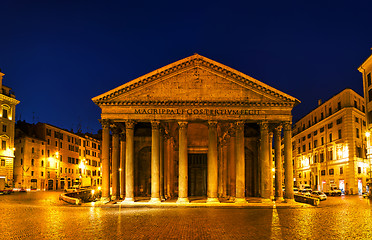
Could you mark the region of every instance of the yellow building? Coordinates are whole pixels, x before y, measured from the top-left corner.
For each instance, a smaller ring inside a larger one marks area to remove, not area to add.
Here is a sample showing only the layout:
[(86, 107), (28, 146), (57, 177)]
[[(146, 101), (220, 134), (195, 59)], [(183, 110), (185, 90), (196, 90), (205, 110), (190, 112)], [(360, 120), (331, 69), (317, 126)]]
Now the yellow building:
[(15, 118), (15, 108), (19, 101), (15, 99), (15, 95), (12, 93), (11, 88), (2, 85), (2, 81), (4, 74), (0, 71), (0, 90), (1, 88), (0, 97), (0, 104), (2, 109), (0, 113), (1, 134), (0, 135), (1, 144), (0, 153), (0, 178), (5, 178), (6, 183), (11, 186), (13, 185), (13, 171), (14, 149), (14, 140)]
[(350, 89), (345, 89), (322, 104), (320, 100), (317, 108), (295, 123), (293, 131), (293, 144), (292, 148), (293, 152), (295, 185), (301, 188), (309, 186), (313, 189), (324, 191), (328, 191), (332, 185), (338, 187), (346, 194), (357, 194), (365, 191), (368, 166), (365, 156), (366, 141), (365, 134), (366, 129), (365, 110), (365, 103), (363, 97)]
[(88, 136), (73, 133), (45, 123), (30, 124), (23, 122), (17, 122), (16, 145), (14, 168), (15, 187), (33, 190), (56, 190), (70, 188), (75, 182), (83, 182), (92, 186), (99, 185), (101, 176), (100, 163), (100, 141)]
[(370, 136), (372, 129), (372, 79), (371, 74), (372, 76), (372, 53), (362, 64), (358, 69), (362, 74), (363, 80), (364, 97), (366, 104), (366, 110), (365, 110), (367, 121), (367, 155), (369, 167), (368, 174), (369, 179), (372, 179), (372, 151), (371, 136)]

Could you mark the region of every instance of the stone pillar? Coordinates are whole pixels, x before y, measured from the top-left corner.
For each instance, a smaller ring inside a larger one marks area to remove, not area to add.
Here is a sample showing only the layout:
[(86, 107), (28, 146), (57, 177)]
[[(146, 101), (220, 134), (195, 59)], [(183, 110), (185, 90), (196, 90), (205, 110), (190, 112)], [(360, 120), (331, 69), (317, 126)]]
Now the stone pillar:
[(275, 161), (275, 200), (279, 202), (283, 201), (283, 193), (282, 186), (283, 182), (282, 175), (282, 168), (281, 149), (281, 134), (282, 126), (279, 126), (274, 129), (274, 141)]
[(126, 194), (125, 198), (124, 203), (130, 203), (134, 202), (134, 130), (135, 122), (133, 121), (128, 121), (125, 123), (126, 129), (126, 182)]
[(229, 143), (229, 189), (230, 200), (234, 200), (236, 196), (236, 163), (235, 165), (236, 159), (235, 161), (236, 155), (235, 151), (236, 147), (236, 127), (234, 126), (231, 133), (229, 134), (231, 135)]
[(188, 161), (187, 130), (187, 122), (179, 122), (179, 176), (179, 190), (177, 203), (187, 203), (189, 202), (188, 195)]
[(110, 126), (109, 120), (103, 119), (101, 120), (102, 128), (102, 195), (101, 200), (104, 201), (109, 201), (110, 199), (110, 164), (109, 153), (110, 151), (109, 147), (110, 139), (110, 129), (109, 124)]
[(273, 175), (274, 177), (273, 170), (274, 166), (273, 165), (273, 132), (270, 132), (269, 135), (269, 176), (270, 180), (269, 184), (270, 190), (270, 200), (272, 200), (274, 199), (273, 195), (274, 196)]
[(125, 134), (121, 133), (120, 136), (120, 167), (119, 171), (120, 175), (120, 198), (124, 198), (125, 196), (125, 171), (126, 167), (125, 166), (126, 142)]
[(270, 184), (271, 182), (272, 184), (272, 178), (270, 179), (271, 174), (270, 173), (271, 169), (270, 168), (270, 158), (269, 154), (270, 154), (269, 140), (268, 123), (266, 122), (262, 122), (260, 123), (261, 143), (260, 149), (261, 173), (261, 196), (263, 199), (263, 201), (271, 201)]
[(290, 122), (285, 122), (284, 125), (284, 161), (285, 181), (285, 194), (284, 198), (290, 201), (294, 200), (293, 183), (293, 174), (292, 153), (292, 142), (291, 144), (292, 138), (292, 127)]
[(236, 168), (236, 195), (235, 202), (237, 203), (241, 203), (246, 202), (245, 197), (245, 158), (244, 137), (244, 121), (240, 121), (236, 123), (236, 126), (235, 152)]
[(113, 134), (112, 139), (112, 194), (111, 198), (112, 200), (116, 200), (120, 198), (119, 179), (119, 167), (120, 161), (119, 163), (120, 155), (120, 146), (119, 137), (120, 129), (116, 127), (115, 127), (111, 129)]
[(226, 197), (227, 195), (227, 183), (228, 167), (227, 166), (228, 162), (228, 153), (227, 142), (225, 141), (222, 147), (223, 160), (222, 181), (222, 197)]
[(217, 141), (217, 122), (215, 121), (209, 121), (208, 124), (208, 157), (207, 162), (208, 160), (207, 168), (208, 166), (207, 174), (208, 172), (207, 189), (207, 202), (211, 203), (215, 202), (219, 202), (217, 194), (218, 186), (218, 165), (217, 158), (218, 160)]
[(159, 203), (161, 202), (160, 197), (160, 158), (160, 132), (159, 128), (160, 122), (158, 121), (153, 121), (151, 122), (152, 130), (152, 141), (151, 156), (152, 154), (151, 161), (151, 202), (154, 203)]
[(160, 151), (159, 155), (160, 154), (159, 158), (160, 162), (160, 170), (159, 168), (160, 174), (160, 198), (161, 200), (165, 200), (164, 193), (164, 157), (164, 143), (165, 139), (164, 134), (164, 129), (160, 129), (160, 147), (159, 145)]

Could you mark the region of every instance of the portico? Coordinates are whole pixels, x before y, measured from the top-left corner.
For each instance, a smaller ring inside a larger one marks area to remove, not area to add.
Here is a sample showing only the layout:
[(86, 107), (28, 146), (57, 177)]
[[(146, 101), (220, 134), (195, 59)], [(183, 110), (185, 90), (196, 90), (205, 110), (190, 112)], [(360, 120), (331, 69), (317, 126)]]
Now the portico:
[[(224, 65), (196, 54), (168, 65), (136, 79), (92, 99), (101, 108), (102, 138), (102, 198), (106, 200), (124, 197), (123, 203), (131, 203), (138, 197), (149, 197), (151, 203), (159, 203), (165, 199), (177, 199), (177, 203), (189, 203), (189, 196), (205, 196), (207, 202), (218, 203), (222, 198), (244, 203), (249, 196), (260, 197), (265, 201), (271, 201), (274, 197), (271, 144), (274, 141), (276, 174), (282, 175), (282, 160), (284, 160), (285, 199), (293, 199), (293, 186), (291, 128), (292, 115), (291, 110), (300, 101), (255, 79)], [(274, 178), (279, 188), (275, 188), (275, 194), (278, 199), (283, 199), (282, 187), (283, 181), (282, 176)], [(283, 128), (284, 140), (284, 158), (280, 156), (281, 132)], [(110, 130), (112, 135), (112, 147), (110, 152)]]

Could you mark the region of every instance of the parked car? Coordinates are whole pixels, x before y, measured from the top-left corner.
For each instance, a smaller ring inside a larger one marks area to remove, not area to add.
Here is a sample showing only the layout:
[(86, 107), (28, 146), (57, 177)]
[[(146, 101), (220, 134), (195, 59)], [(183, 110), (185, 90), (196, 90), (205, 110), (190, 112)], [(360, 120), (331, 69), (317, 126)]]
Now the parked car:
[(310, 189), (305, 189), (301, 190), (301, 193), (302, 195), (310, 197), (311, 195), (312, 190)]
[(333, 184), (331, 185), (329, 190), (323, 192), (328, 196), (340, 196), (342, 195), (342, 191), (335, 185)]
[(327, 197), (323, 192), (317, 191), (312, 191), (310, 195), (312, 197), (317, 198), (322, 201), (322, 200), (326, 200), (327, 198)]

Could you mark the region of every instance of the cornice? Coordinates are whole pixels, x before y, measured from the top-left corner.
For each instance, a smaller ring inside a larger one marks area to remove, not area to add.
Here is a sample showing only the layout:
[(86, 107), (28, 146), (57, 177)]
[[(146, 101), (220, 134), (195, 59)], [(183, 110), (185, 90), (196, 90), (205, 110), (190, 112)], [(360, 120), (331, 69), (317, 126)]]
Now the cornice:
[(262, 102), (240, 101), (183, 101), (108, 101), (102, 100), (95, 103), (102, 106), (161, 106), (193, 106), (206, 107), (210, 106), (217, 107), (235, 106), (240, 107), (238, 106), (247, 107), (293, 107), (295, 103), (293, 102)]
[(20, 101), (15, 99), (16, 98), (12, 98), (7, 96), (3, 94), (0, 94), (0, 98), (1, 100), (5, 100), (11, 103), (16, 105), (20, 103)]
[(192, 68), (201, 67), (206, 68), (219, 74), (222, 74), (243, 85), (251, 87), (267, 94), (280, 99), (283, 101), (292, 102), (296, 104), (300, 103), (299, 100), (267, 85), (251, 77), (229, 67), (197, 54), (186, 58), (158, 69), (112, 90), (106, 93), (99, 95), (91, 100), (97, 104), (100, 104), (104, 101), (112, 99), (120, 95), (125, 93), (161, 78), (173, 75), (183, 70)]

